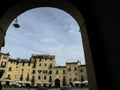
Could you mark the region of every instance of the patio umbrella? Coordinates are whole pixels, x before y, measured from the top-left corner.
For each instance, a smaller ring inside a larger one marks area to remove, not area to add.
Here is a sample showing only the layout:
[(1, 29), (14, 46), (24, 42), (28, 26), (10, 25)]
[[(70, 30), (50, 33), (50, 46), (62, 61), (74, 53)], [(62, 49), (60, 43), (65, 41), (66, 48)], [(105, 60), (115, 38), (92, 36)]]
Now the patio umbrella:
[(41, 84), (43, 82), (35, 82), (35, 84)]
[(29, 83), (30, 84), (32, 82), (28, 81), (24, 81), (24, 83)]
[(86, 80), (81, 83), (88, 83), (88, 81)]
[(9, 79), (6, 79), (2, 80), (2, 82), (14, 82), (14, 81)]
[(16, 83), (21, 83), (21, 84), (25, 82), (21, 81), (16, 81)]
[(81, 82), (80, 81), (77, 81), (73, 82), (73, 84), (81, 84)]

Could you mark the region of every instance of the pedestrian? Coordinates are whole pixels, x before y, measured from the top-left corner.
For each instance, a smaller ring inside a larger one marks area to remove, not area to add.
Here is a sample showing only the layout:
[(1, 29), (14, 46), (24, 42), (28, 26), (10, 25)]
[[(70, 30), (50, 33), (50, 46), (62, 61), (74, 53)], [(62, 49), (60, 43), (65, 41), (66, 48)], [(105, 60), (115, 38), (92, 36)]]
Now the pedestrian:
[(28, 90), (30, 90), (30, 87), (28, 87)]
[(30, 90), (30, 84), (28, 84), (28, 90)]

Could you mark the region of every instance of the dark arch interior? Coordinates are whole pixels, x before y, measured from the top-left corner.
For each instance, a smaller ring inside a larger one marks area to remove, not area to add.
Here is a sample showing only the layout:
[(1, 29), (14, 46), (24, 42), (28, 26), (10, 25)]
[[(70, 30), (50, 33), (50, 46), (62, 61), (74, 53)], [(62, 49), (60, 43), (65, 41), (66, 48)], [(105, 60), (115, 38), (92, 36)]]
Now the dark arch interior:
[(60, 81), (61, 80), (57, 79), (55, 81), (55, 87), (58, 88), (60, 87)]

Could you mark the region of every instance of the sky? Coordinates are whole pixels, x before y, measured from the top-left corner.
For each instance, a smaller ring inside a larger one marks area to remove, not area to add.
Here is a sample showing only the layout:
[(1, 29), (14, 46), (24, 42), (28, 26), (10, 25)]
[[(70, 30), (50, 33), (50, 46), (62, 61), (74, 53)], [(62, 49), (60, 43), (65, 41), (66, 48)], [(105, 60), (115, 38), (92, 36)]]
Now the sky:
[(80, 64), (85, 64), (84, 52), (82, 42), (81, 33), (79, 32), (80, 28), (80, 27), (76, 21), (71, 15), (64, 11), (56, 8), (48, 7), (43, 7), (41, 8), (37, 8), (31, 9), (21, 14), (17, 17), (18, 23), (19, 25), (20, 23), (20, 28), (17, 28), (13, 27), (13, 23), (15, 23), (15, 20), (13, 20), (13, 21), (8, 28), (5, 38), (5, 47), (2, 47), (1, 52), (6, 53), (10, 52), (10, 57), (15, 59), (15, 58), (19, 57), (22, 59), (28, 59), (30, 58), (32, 54), (44, 54), (55, 55), (56, 63), (58, 65), (62, 65), (62, 66), (66, 64), (66, 62), (74, 62), (79, 60), (82, 63)]

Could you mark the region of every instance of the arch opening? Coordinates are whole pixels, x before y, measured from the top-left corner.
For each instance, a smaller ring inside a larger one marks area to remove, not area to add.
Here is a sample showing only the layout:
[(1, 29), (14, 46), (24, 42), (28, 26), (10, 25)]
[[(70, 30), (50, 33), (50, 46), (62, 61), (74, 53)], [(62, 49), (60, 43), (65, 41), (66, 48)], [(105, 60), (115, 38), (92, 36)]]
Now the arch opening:
[[(40, 4), (42, 3), (38, 3), (36, 6), (33, 4), (32, 3), (36, 1), (32, 0), (31, 0), (28, 6), (22, 7), (22, 8), (20, 11), (18, 8), (22, 6), (21, 5), (23, 6), (27, 4), (25, 3), (29, 3), (27, 1), (23, 2), (22, 2), (16, 6), (10, 9), (3, 18), (2, 18), (0, 22), (1, 26), (0, 28), (6, 33), (8, 27), (13, 20), (14, 19), (20, 14), (27, 10), (28, 10), (34, 7), (49, 6), (56, 7), (66, 11), (67, 12), (73, 16), (78, 23), (79, 25), (83, 25), (81, 28), (82, 38), (83, 36), (83, 42), (84, 48), (86, 59), (85, 58), (86, 62), (87, 66), (88, 66), (87, 71), (88, 69), (88, 78), (89, 80), (92, 76), (92, 80), (94, 77), (94, 82), (93, 85), (90, 79), (89, 82), (91, 82), (91, 84), (89, 86), (93, 88), (93, 87), (97, 87), (95, 78), (94, 69), (92, 62), (92, 59), (89, 46), (89, 42), (88, 39), (86, 40), (87, 35), (86, 28), (84, 23), (85, 23), (83, 18), (79, 11), (77, 11), (77, 9), (75, 7), (68, 3), (63, 0), (64, 4), (69, 6), (71, 8), (68, 8), (63, 5), (59, 6), (61, 5), (58, 5), (60, 1), (51, 3), (48, 1), (44, 1), (46, 2), (42, 1), (42, 0), (40, 1), (45, 3)], [(6, 36), (2, 35), (1, 42), (1, 47), (3, 42), (4, 39), (2, 39)], [(6, 15), (10, 15), (9, 19)], [(3, 24), (3, 21), (6, 17), (6, 22), (5, 20)], [(92, 75), (90, 74), (91, 72), (92, 69)], [(11, 12), (15, 12), (16, 13), (11, 13)], [(88, 68), (90, 67), (92, 66), (92, 68)], [(18, 10), (16, 10), (17, 8)], [(70, 10), (71, 9), (73, 10)], [(88, 60), (89, 59), (91, 60)]]
[(61, 80), (57, 79), (55, 81), (55, 87), (58, 88), (60, 87), (60, 81)]

